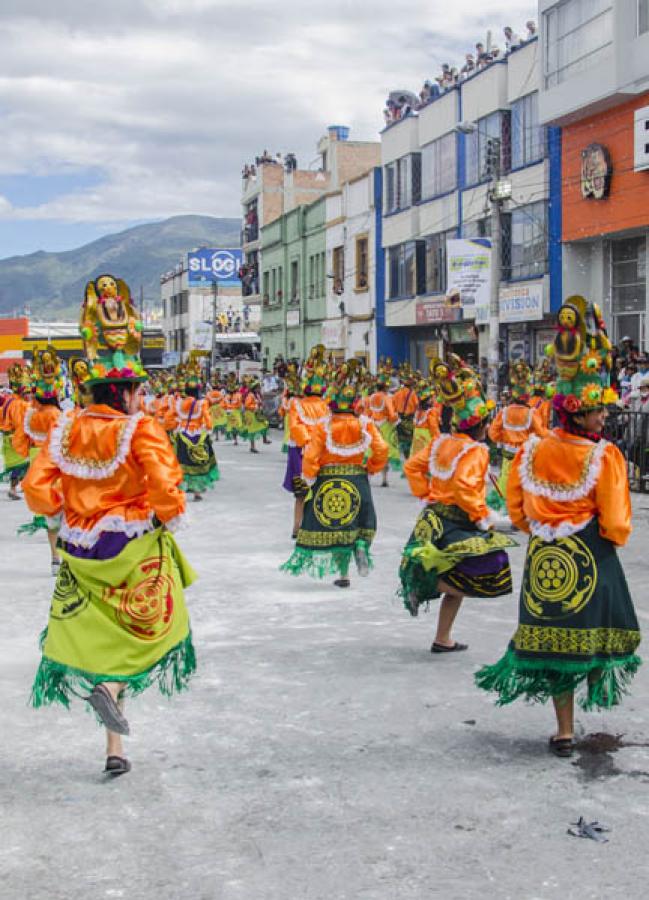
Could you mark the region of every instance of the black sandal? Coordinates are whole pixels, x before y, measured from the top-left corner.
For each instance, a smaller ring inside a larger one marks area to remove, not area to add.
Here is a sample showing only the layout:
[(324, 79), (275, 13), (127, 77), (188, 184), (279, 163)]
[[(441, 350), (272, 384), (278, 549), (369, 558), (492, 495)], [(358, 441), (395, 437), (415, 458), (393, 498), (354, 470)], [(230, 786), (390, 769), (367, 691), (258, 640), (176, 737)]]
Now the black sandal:
[(468, 649), (468, 644), (456, 642), (451, 646), (447, 646), (434, 642), (431, 646), (431, 653), (448, 653), (464, 651)]
[(94, 687), (92, 692), (86, 699), (97, 714), (103, 725), (109, 730), (115, 733), (123, 735), (130, 735), (130, 730), (128, 722), (122, 713), (113, 697), (105, 686), (101, 682)]
[(340, 588), (349, 588), (351, 583), (349, 578), (340, 578), (334, 581), (334, 585)]
[(550, 737), (548, 744), (549, 751), (559, 758), (570, 758), (574, 753), (574, 738), (566, 738)]
[(104, 772), (111, 777), (116, 777), (128, 773), (131, 769), (131, 764), (129, 760), (115, 755), (107, 757)]

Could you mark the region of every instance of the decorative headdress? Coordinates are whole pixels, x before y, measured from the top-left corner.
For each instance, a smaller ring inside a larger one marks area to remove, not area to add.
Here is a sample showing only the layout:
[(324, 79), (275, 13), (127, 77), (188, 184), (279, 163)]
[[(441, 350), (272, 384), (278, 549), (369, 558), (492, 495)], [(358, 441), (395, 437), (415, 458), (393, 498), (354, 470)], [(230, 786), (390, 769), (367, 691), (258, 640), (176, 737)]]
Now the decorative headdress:
[(30, 389), (31, 385), (31, 367), (27, 365), (23, 365), (19, 363), (15, 363), (9, 367), (7, 375), (10, 388), (16, 393), (22, 395)]
[(458, 357), (452, 353), (447, 362), (438, 358), (430, 359), (430, 375), (437, 388), (439, 400), (453, 409), (453, 424), (458, 431), (466, 431), (483, 422), (488, 418), (495, 405), (492, 400), (487, 400), (478, 374)]
[(184, 368), (184, 384), (186, 388), (195, 389), (200, 389), (203, 383), (202, 372), (199, 364), (197, 360), (190, 360)]
[(335, 412), (351, 412), (360, 392), (360, 386), (363, 375), (363, 368), (359, 359), (350, 359), (339, 366), (335, 374), (330, 390), (330, 405)]
[(553, 380), (552, 366), (548, 358), (544, 357), (537, 366), (534, 371), (533, 390), (533, 394), (537, 396), (544, 396), (549, 399), (554, 395), (555, 391)]
[(305, 394), (322, 396), (325, 392), (327, 387), (327, 379), (328, 371), (325, 359), (325, 348), (323, 344), (318, 344), (311, 350), (308, 358), (303, 366), (302, 377), (302, 388)]
[(90, 376), (89, 364), (86, 359), (79, 357), (71, 357), (68, 362), (68, 371), (74, 390), (75, 402), (79, 405), (83, 405), (88, 399), (88, 392)]
[(597, 409), (604, 405), (615, 403), (618, 398), (616, 393), (610, 387), (610, 372), (612, 364), (611, 345), (599, 307), (580, 296), (576, 295), (569, 298), (560, 309), (558, 315), (557, 334), (553, 343), (546, 348), (547, 354), (555, 360), (558, 376), (553, 404), (558, 413), (572, 415)]
[(509, 380), (513, 399), (518, 401), (527, 402), (529, 399), (532, 386), (532, 372), (530, 367), (524, 360), (518, 360), (510, 365), (509, 372)]
[(391, 358), (387, 358), (379, 360), (377, 371), (376, 383), (378, 388), (385, 388), (389, 386), (393, 377), (394, 367)]
[(105, 274), (87, 283), (80, 324), (80, 330), (89, 367), (90, 375), (88, 385), (116, 382), (146, 382), (147, 375), (142, 365), (139, 354), (142, 336), (142, 322), (132, 301), (128, 285), (121, 279)]
[(36, 399), (42, 400), (62, 397), (65, 389), (65, 380), (56, 350), (53, 346), (49, 345), (44, 350), (34, 350), (31, 374), (31, 388)]

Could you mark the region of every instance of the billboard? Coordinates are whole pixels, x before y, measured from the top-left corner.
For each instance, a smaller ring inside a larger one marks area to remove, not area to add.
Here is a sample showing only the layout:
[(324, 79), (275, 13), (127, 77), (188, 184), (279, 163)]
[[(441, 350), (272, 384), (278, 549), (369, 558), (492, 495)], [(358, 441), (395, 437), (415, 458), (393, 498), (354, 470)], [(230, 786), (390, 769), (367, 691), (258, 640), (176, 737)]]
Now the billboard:
[(500, 289), (500, 322), (505, 323), (511, 323), (543, 320), (544, 312), (544, 288), (542, 283), (528, 283), (524, 282), (519, 284)]
[(491, 241), (487, 237), (477, 239), (451, 239), (447, 241), (447, 296), (459, 291), (464, 319), (474, 319), (480, 324), (488, 321), (491, 285)]
[(204, 286), (214, 284), (222, 286), (240, 286), (239, 271), (243, 264), (243, 251), (239, 249), (214, 249), (203, 248), (188, 253), (187, 269), (189, 286)]

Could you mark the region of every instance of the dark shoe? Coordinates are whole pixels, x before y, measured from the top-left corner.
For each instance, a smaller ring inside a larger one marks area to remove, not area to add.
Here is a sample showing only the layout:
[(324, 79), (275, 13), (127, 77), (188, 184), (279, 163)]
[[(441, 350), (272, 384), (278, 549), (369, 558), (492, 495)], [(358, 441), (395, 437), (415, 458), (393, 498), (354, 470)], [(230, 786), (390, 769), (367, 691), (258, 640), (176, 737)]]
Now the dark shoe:
[(194, 502), (199, 502), (203, 501), (203, 496), (199, 494), (196, 494), (194, 497)]
[(103, 725), (109, 730), (117, 734), (128, 735), (130, 731), (128, 722), (122, 713), (117, 704), (108, 690), (103, 684), (97, 684), (90, 695), (86, 699), (97, 714)]
[(250, 448), (250, 452), (256, 454), (260, 453), (259, 452), (256, 448)]
[(298, 532), (297, 531), (293, 531), (291, 535), (292, 540), (296, 540), (298, 536)]
[(128, 759), (117, 756), (108, 756), (106, 762), (104, 772), (111, 777), (116, 777), (128, 773), (131, 769), (131, 764)]
[(562, 758), (567, 758), (572, 757), (574, 750), (574, 738), (564, 738), (550, 737), (548, 745), (549, 751), (556, 756)]
[(468, 644), (456, 642), (451, 646), (448, 646), (433, 642), (431, 649), (431, 653), (448, 653), (464, 651), (468, 649)]
[(351, 583), (349, 578), (340, 578), (334, 581), (334, 585), (340, 588), (349, 588)]

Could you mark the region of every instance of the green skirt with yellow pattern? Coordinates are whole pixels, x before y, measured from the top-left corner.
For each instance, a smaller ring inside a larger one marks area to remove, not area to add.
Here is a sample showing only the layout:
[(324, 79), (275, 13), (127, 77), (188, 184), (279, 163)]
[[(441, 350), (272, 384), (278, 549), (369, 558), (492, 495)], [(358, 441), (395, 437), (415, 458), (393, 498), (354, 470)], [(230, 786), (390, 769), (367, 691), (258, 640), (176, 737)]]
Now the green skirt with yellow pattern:
[(585, 529), (573, 535), (548, 541), (533, 536), (529, 542), (519, 603), (519, 625), (504, 656), (495, 665), (483, 667), (476, 675), (476, 685), (498, 695), (497, 704), (504, 705), (522, 697), (530, 701), (543, 702), (567, 692), (580, 692), (579, 704), (585, 709), (608, 708), (619, 703), (641, 662), (635, 652), (640, 642), (639, 627), (625, 577), (613, 544), (600, 535), (598, 524), (595, 518)]

